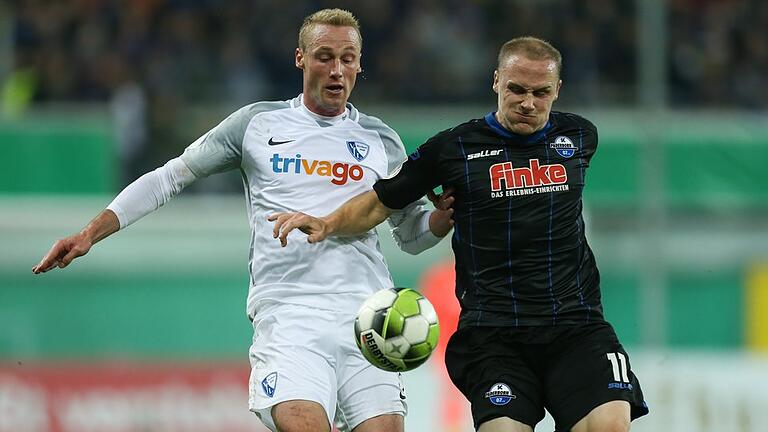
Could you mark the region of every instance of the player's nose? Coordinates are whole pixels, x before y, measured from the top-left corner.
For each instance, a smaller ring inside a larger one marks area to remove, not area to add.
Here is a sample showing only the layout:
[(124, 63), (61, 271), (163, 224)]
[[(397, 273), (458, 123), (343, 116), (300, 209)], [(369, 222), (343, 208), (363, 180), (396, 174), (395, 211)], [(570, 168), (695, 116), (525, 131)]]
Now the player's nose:
[(520, 102), (520, 106), (524, 111), (529, 112), (533, 111), (536, 107), (533, 104), (533, 98), (531, 97), (527, 97), (527, 96)]
[(340, 59), (336, 59), (336, 60), (332, 62), (330, 73), (332, 77), (341, 77), (342, 75), (342, 68), (341, 61)]
[(533, 101), (533, 97), (530, 95), (526, 95), (521, 102), (521, 106), (524, 110), (529, 111), (533, 111), (535, 107)]

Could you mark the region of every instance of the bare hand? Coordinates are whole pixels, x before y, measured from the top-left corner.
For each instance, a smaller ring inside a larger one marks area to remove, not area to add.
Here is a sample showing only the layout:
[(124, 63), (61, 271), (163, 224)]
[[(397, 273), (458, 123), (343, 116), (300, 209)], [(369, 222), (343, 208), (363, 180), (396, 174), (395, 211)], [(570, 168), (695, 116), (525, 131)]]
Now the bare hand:
[(290, 213), (279, 213), (270, 215), (267, 219), (275, 222), (273, 230), (273, 237), (280, 240), (282, 247), (287, 246), (287, 236), (293, 229), (298, 229), (308, 235), (307, 239), (309, 243), (314, 243), (322, 241), (328, 236), (328, 226), (326, 222), (321, 219), (299, 212), (292, 212)]
[(451, 208), (455, 200), (453, 196), (455, 189), (453, 188), (445, 188), (442, 193), (438, 195), (433, 191), (428, 191), (426, 196), (438, 210), (447, 210)]
[(439, 196), (432, 191), (427, 192), (427, 197), (437, 209), (430, 214), (429, 225), (430, 230), (436, 237), (443, 237), (447, 235), (453, 227), (454, 223), (453, 216), (454, 211), (452, 207), (455, 200), (453, 196), (454, 188), (446, 188)]
[(74, 259), (83, 255), (87, 254), (93, 244), (81, 233), (79, 233), (60, 240), (56, 242), (40, 262), (36, 266), (32, 268), (32, 272), (37, 274), (46, 272), (57, 267), (62, 269), (68, 266)]
[(453, 216), (454, 211), (452, 207), (455, 200), (453, 195), (455, 188), (445, 188), (440, 195), (435, 194), (434, 191), (427, 191), (427, 197), (437, 209), (430, 214), (429, 224), (430, 230), (433, 234), (439, 237), (443, 237), (447, 235), (453, 227), (454, 223)]

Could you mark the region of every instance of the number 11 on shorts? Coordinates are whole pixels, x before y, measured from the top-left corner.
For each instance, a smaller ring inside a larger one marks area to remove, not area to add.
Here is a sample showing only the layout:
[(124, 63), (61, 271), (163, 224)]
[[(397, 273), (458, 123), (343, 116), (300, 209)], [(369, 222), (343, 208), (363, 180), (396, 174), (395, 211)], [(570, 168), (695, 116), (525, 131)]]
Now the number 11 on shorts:
[(629, 383), (630, 381), (628, 377), (626, 356), (622, 353), (618, 352), (619, 353), (607, 353), (607, 359), (611, 362), (614, 378), (615, 381), (620, 382)]

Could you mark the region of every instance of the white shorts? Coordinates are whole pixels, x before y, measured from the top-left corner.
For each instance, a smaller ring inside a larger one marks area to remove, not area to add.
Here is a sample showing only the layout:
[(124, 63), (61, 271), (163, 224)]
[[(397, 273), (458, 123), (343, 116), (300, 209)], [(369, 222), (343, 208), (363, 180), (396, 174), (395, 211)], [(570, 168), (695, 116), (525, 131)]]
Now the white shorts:
[(399, 374), (384, 371), (374, 367), (360, 353), (355, 343), (354, 328), (354, 313), (344, 316), (337, 312), (314, 309), (297, 305), (275, 305), (259, 311), (253, 322), (254, 328), (253, 343), (249, 352), (252, 371), (249, 382), (249, 408), (259, 416), (264, 424), (272, 430), (276, 430), (271, 414), (271, 408), (278, 403), (291, 400), (307, 400), (319, 403), (325, 409), (330, 425), (335, 423), (343, 430), (350, 430), (366, 420), (384, 414), (397, 414), (405, 416), (407, 409), (404, 391)]

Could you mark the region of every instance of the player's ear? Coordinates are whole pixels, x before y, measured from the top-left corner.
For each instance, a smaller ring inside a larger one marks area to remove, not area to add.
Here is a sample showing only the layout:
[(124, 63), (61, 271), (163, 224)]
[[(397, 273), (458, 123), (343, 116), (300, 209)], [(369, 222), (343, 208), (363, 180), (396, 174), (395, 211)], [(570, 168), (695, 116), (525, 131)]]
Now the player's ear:
[(558, 80), (557, 86), (555, 91), (553, 101), (558, 99), (560, 90), (562, 85), (562, 80)]
[(302, 50), (300, 48), (296, 48), (295, 55), (295, 66), (299, 69), (304, 69), (304, 58)]
[(493, 77), (493, 81), (492, 88), (494, 92), (498, 94), (499, 93), (498, 74), (498, 70), (495, 70), (494, 73)]

